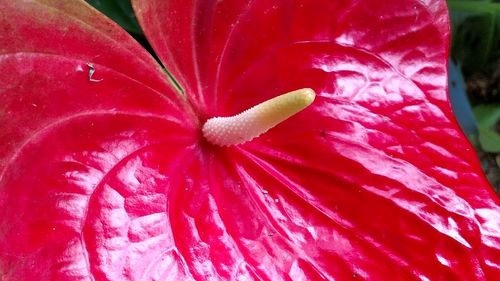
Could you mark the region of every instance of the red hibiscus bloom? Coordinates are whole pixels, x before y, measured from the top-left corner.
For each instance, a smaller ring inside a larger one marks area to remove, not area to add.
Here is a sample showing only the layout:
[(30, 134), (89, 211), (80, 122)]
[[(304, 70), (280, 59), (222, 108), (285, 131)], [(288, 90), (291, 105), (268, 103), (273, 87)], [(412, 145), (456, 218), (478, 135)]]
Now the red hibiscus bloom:
[[(138, 19), (159, 58), (183, 89), (178, 91), (152, 57), (116, 25), (81, 1), (34, 0), (0, 0), (0, 257), (0, 280), (489, 280), (500, 280), (500, 204), (483, 176), (473, 150), (457, 127), (447, 98), (446, 67), (449, 32), (445, 0), (413, 0), (305, 0), (289, 1), (259, 0), (209, 1), (169, 0), (133, 1)], [(278, 95), (301, 88), (313, 88), (318, 96), (310, 107), (249, 143), (220, 148), (205, 141), (200, 131), (207, 117), (232, 115)]]

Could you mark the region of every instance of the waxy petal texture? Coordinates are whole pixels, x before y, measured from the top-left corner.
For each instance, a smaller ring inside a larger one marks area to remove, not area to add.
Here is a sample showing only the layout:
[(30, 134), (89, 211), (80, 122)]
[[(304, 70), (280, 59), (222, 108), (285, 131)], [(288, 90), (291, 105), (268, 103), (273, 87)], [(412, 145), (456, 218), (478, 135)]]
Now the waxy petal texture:
[[(108, 178), (134, 157), (163, 145), (173, 156), (187, 147), (179, 143), (192, 142), (197, 124), (183, 101), (173, 89), (160, 67), (141, 46), (115, 24), (81, 1), (0, 1), (0, 25), (3, 31), (0, 35), (0, 100), (0, 280), (91, 280), (92, 273), (89, 269), (89, 253), (97, 249), (86, 245), (85, 227), (91, 219), (90, 204), (101, 186), (108, 186)], [(164, 153), (165, 161), (171, 158)], [(89, 76), (93, 70), (92, 82)]]
[[(445, 2), (430, 0), (353, 1), (309, 0), (286, 1), (268, 0), (239, 1), (173, 0), (132, 1), (139, 20), (159, 58), (185, 91), (177, 93), (152, 58), (115, 25), (81, 1), (20, 1), (0, 0), (0, 28), (10, 31), (0, 35), (0, 101), (0, 280), (415, 280), (500, 280), (500, 202), (488, 185), (472, 149), (455, 123), (446, 94), (446, 65), (449, 30)], [(318, 95), (313, 105), (252, 142), (229, 148), (213, 147), (201, 139), (199, 120), (214, 116), (232, 115), (279, 94), (306, 87), (313, 88)]]
[[(1, 81), (2, 99), (0, 110), (0, 116), (9, 120), (11, 124), (2, 123), (0, 158), (0, 170), (4, 170), (5, 160), (19, 144), (32, 133), (57, 119), (92, 110), (114, 111), (129, 110), (141, 111), (150, 114), (163, 114), (176, 115), (175, 111), (169, 111), (169, 107), (182, 108), (182, 104), (154, 59), (128, 35), (115, 24), (85, 4), (77, 2), (40, 0), (31, 2), (7, 1), (0, 1), (0, 25), (3, 31), (0, 35), (0, 48), (1, 70), (4, 74)], [(93, 79), (103, 79), (102, 83), (89, 83), (90, 66), (94, 67)]]
[[(498, 200), (484, 178), (473, 151), (456, 124), (447, 98), (446, 65), (449, 35), (447, 11), (443, 1), (335, 1), (232, 1), (135, 1), (135, 8), (145, 32), (169, 69), (173, 69), (186, 92), (202, 114), (227, 116), (237, 113), (264, 100), (298, 88), (313, 87), (319, 96), (312, 108), (258, 139), (228, 152), (228, 162), (238, 170), (233, 186), (244, 186), (254, 202), (245, 207), (252, 215), (244, 221), (249, 225), (258, 224), (261, 235), (274, 232), (273, 239), (282, 239), (288, 243), (274, 243), (274, 250), (261, 247), (252, 272), (265, 279), (300, 279), (295, 271), (305, 272), (308, 279), (331, 278), (350, 279), (354, 276), (376, 280), (399, 279), (462, 279), (481, 280), (498, 278), (499, 270), (500, 226)], [(244, 259), (257, 255), (250, 249), (259, 248), (241, 239), (249, 229), (240, 226), (233, 236)], [(238, 220), (237, 215), (226, 215), (225, 225)], [(198, 279), (207, 274), (193, 266)]]

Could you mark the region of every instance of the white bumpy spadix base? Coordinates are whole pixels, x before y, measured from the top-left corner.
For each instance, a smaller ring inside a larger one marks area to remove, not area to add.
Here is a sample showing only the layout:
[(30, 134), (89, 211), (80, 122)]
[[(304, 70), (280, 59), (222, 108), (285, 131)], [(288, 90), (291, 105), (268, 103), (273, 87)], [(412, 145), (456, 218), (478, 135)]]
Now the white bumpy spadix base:
[(290, 92), (273, 98), (244, 111), (241, 113), (231, 117), (215, 117), (207, 120), (202, 129), (204, 137), (211, 143), (220, 146), (226, 146), (242, 144), (264, 133), (273, 127), (309, 106), (315, 100), (315, 93), (312, 89), (306, 88)]

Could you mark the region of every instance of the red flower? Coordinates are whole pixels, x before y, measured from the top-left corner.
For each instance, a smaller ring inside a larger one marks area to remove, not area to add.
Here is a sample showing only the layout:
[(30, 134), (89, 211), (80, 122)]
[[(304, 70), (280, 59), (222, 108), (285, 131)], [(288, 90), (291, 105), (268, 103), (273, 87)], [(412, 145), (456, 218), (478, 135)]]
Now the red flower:
[[(176, 90), (153, 59), (121, 29), (81, 1), (34, 0), (0, 0), (0, 275), (2, 280), (345, 280), (500, 280), (500, 202), (488, 186), (472, 149), (456, 125), (446, 94), (446, 64), (449, 34), (445, 0), (399, 0), (377, 1), (331, 0), (133, 1), (139, 22), (164, 65), (180, 83), (183, 93)], [(277, 95), (304, 87), (314, 88), (317, 100), (307, 109), (251, 142), (224, 149), (204, 142), (200, 129), (207, 117), (232, 115)]]

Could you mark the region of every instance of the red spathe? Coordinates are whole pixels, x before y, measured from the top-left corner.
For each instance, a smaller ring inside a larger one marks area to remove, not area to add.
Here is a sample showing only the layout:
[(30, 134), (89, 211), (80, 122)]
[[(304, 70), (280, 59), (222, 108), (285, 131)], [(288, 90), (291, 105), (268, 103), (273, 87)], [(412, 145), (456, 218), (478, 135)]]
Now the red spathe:
[[(182, 95), (169, 82), (161, 67), (119, 27), (80, 1), (37, 0), (33, 1), (0, 0), (0, 279), (8, 281), (87, 280), (500, 280), (500, 202), (483, 176), (476, 156), (454, 120), (447, 96), (446, 66), (449, 32), (445, 1), (427, 0), (354, 1), (310, 0), (284, 1), (261, 0), (207, 1), (169, 0), (133, 1), (138, 19), (158, 56), (184, 89)], [(251, 142), (232, 148), (216, 148), (201, 139), (200, 126), (207, 117), (232, 115), (279, 94), (306, 87), (314, 88), (318, 98), (309, 108)], [(93, 78), (101, 82), (89, 81), (89, 63), (95, 67)]]

